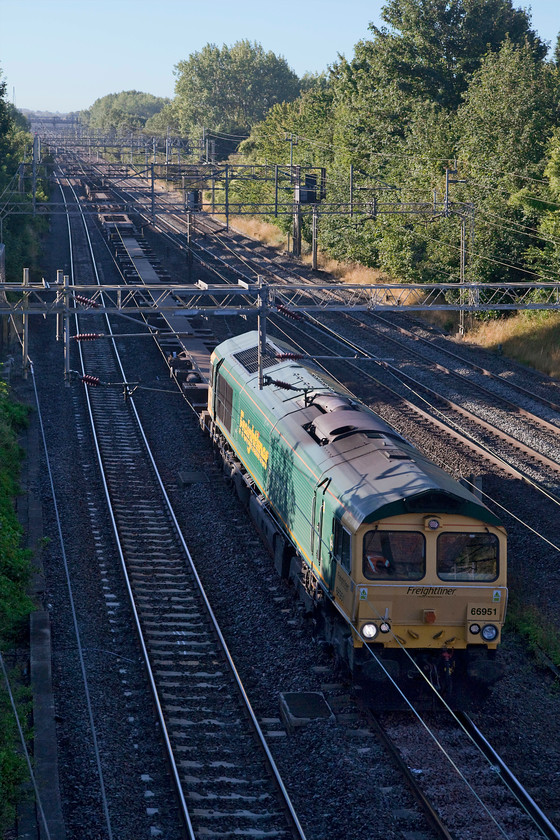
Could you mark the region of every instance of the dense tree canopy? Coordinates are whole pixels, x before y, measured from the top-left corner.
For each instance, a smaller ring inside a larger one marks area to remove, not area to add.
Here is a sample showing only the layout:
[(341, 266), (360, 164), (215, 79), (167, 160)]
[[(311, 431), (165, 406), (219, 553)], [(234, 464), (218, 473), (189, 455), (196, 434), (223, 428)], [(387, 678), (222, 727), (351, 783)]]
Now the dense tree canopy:
[(27, 119), (14, 106), (7, 101), (7, 87), (0, 70), (0, 186), (12, 177), (23, 155), (23, 151), (29, 140)]
[(390, 0), (383, 9), (382, 17), (389, 27), (369, 26), (376, 38), (368, 45), (377, 66), (383, 66), (385, 78), (395, 80), (398, 90), (404, 95), (437, 103), (446, 108), (457, 108), (471, 76), (487, 53), (496, 52), (507, 37), (512, 43), (520, 45), (529, 44), (538, 59), (546, 55), (546, 46), (531, 29), (528, 15), (525, 10), (513, 8), (511, 0)]
[[(406, 135), (409, 127), (409, 113), (418, 103), (431, 104), (451, 112), (456, 110), (472, 76), (486, 55), (498, 51), (506, 38), (518, 45), (529, 44), (537, 59), (543, 59), (547, 49), (530, 27), (526, 11), (513, 9), (511, 0), (390, 0), (382, 11), (382, 17), (388, 26), (369, 26), (374, 38), (358, 42), (352, 61), (341, 60), (333, 69), (341, 126), (341, 142), (346, 141), (349, 155), (363, 160), (364, 155), (384, 151), (392, 153)], [(352, 130), (346, 133), (345, 125)]]
[[(12, 104), (7, 101), (6, 86), (0, 71), (0, 192), (10, 196), (12, 203), (25, 198), (19, 191), (20, 184), (17, 179), (19, 165), (26, 155), (29, 161), (32, 142), (26, 118)], [(14, 213), (4, 214), (0, 227), (5, 245), (6, 273), (9, 278), (20, 278), (23, 266), (30, 266), (37, 251), (36, 240), (36, 232), (46, 220), (32, 219), (28, 216)], [(42, 181), (38, 180), (37, 199), (44, 197)], [(24, 189), (30, 189), (30, 183), (28, 179), (23, 185)]]
[(207, 44), (202, 50), (191, 54), (189, 58), (178, 63), (175, 72), (177, 77), (173, 107), (181, 131), (186, 134), (199, 133), (204, 126), (218, 133), (228, 135), (238, 142), (249, 133), (254, 124), (263, 119), (269, 109), (280, 102), (293, 100), (300, 92), (299, 78), (289, 67), (284, 58), (276, 56), (272, 51), (266, 52), (260, 44), (242, 40), (230, 47)]
[[(328, 167), (328, 201), (349, 201), (350, 165), (353, 169), (354, 201), (393, 204), (393, 211), (351, 220), (326, 214), (320, 220), (320, 241), (334, 256), (359, 260), (387, 271), (399, 281), (458, 280), (461, 219), (475, 235), (468, 248), (467, 270), (470, 280), (526, 280), (558, 261), (557, 246), (542, 247), (532, 242), (528, 231), (543, 222), (549, 235), (559, 224), (552, 191), (544, 186), (557, 164), (560, 132), (560, 74), (557, 48), (552, 61), (546, 60), (547, 48), (532, 28), (528, 11), (514, 7), (511, 0), (388, 0), (382, 11), (383, 26), (370, 26), (371, 38), (359, 42), (351, 59), (342, 58), (333, 66), (322, 90), (273, 109), (241, 148), (251, 159), (286, 162), (289, 148), (283, 137), (296, 132), (299, 144), (293, 147), (294, 163), (321, 165)], [(445, 170), (458, 168), (458, 182), (450, 190), (451, 213), (444, 212)], [(427, 212), (409, 216), (398, 208), (406, 202), (423, 202)]]
[(120, 132), (143, 129), (147, 121), (155, 116), (169, 103), (168, 99), (154, 96), (150, 94), (133, 90), (109, 94), (96, 100), (90, 108), (81, 114), (83, 120), (92, 128), (100, 129), (107, 132)]

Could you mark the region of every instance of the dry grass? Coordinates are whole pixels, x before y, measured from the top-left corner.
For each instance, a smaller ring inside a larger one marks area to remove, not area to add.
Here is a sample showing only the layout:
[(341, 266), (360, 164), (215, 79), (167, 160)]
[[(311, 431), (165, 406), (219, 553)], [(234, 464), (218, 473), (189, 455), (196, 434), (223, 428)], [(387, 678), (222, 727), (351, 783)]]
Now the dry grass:
[[(475, 321), (467, 315), (465, 341), (479, 345), (525, 364), (553, 377), (560, 377), (560, 313), (534, 311), (481, 323)], [(374, 285), (391, 281), (381, 270), (368, 268), (356, 263), (343, 263), (332, 259), (318, 252), (318, 268), (347, 284)], [(289, 238), (274, 225), (246, 216), (237, 216), (230, 221), (237, 231), (281, 252), (287, 252)], [(454, 334), (458, 331), (459, 313), (450, 311), (423, 312), (421, 318)], [(303, 253), (302, 262), (311, 264), (311, 253)], [(403, 294), (392, 293), (393, 301), (403, 300)], [(411, 303), (411, 299), (407, 294), (407, 300)]]
[[(342, 281), (349, 284), (364, 285), (374, 285), (378, 283), (383, 283), (390, 282), (387, 276), (377, 269), (369, 268), (358, 263), (344, 263), (328, 257), (318, 251), (317, 260), (318, 269), (325, 272)], [(309, 253), (304, 253), (301, 258), (303, 263), (310, 265), (312, 261), (312, 255)]]
[(241, 233), (264, 244), (277, 250), (282, 251), (286, 249), (287, 241), (286, 235), (276, 226), (248, 216), (247, 217), (237, 216), (232, 219), (231, 223), (234, 228)]
[[(369, 268), (358, 263), (344, 263), (331, 258), (319, 251), (317, 257), (318, 269), (347, 284), (366, 285), (376, 285), (391, 282), (387, 275), (378, 269)], [(280, 231), (275, 225), (244, 216), (232, 218), (231, 224), (237, 231), (279, 251), (286, 252), (288, 248), (288, 236)], [(312, 261), (311, 249), (308, 243), (303, 243), (301, 261), (305, 264), (310, 265)], [(411, 299), (410, 292), (402, 292), (395, 291), (391, 293), (391, 299), (395, 302), (404, 301), (404, 296), (410, 303)]]
[(466, 335), (466, 341), (478, 344), (491, 350), (502, 352), (506, 356), (554, 377), (560, 377), (560, 312), (529, 311), (509, 318), (504, 317), (480, 324)]
[[(356, 263), (343, 263), (330, 258), (319, 252), (317, 259), (319, 269), (347, 283), (371, 285), (381, 282), (387, 282), (387, 277), (380, 271), (376, 269), (371, 269)], [(288, 250), (288, 236), (278, 229), (275, 225), (252, 218), (242, 216), (233, 218), (231, 224), (239, 232), (263, 243), (268, 246), (284, 252)], [(304, 264), (311, 264), (312, 258), (309, 243), (302, 243), (303, 252), (301, 260)]]

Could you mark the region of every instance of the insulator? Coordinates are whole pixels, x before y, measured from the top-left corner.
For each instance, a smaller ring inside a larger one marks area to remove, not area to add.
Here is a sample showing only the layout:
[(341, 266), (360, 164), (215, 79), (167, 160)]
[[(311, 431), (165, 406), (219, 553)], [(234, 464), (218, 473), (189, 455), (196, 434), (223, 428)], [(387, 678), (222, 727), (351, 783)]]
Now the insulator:
[(277, 353), (275, 356), (276, 359), (281, 360), (299, 360), (304, 357), (300, 354), (286, 352), (288, 353)]
[(74, 296), (74, 300), (85, 305), (97, 308), (99, 307), (99, 304), (92, 300), (86, 297), (81, 295), (75, 294)]
[(98, 377), (90, 375), (85, 375), (81, 377), (81, 381), (90, 386), (95, 387), (101, 385), (101, 381)]
[(282, 381), (276, 380), (270, 380), (269, 384), (273, 385), (281, 389), (292, 390), (293, 390), (293, 386), (288, 383)]
[(77, 334), (73, 336), (74, 340), (79, 341), (93, 341), (99, 338), (103, 337), (103, 334), (93, 333), (86, 333), (82, 334)]
[(286, 317), (291, 318), (295, 320), (302, 320), (302, 316), (295, 312), (288, 310), (283, 304), (278, 304), (277, 307), (278, 312)]

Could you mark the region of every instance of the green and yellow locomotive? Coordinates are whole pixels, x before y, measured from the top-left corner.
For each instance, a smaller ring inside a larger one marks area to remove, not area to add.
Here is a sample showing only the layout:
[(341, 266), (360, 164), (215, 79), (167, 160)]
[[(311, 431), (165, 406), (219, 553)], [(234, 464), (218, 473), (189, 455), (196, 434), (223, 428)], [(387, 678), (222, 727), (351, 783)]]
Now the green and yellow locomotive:
[(253, 331), (219, 344), (212, 356), (208, 412), (203, 421), (223, 456), (225, 468), (270, 546), (280, 573), (294, 581), (340, 659), (365, 680), (378, 706), (394, 706), (395, 687), (414, 695), (426, 680), (452, 697), (458, 707), (468, 687), (492, 684), (500, 674), (493, 655), (499, 643), (506, 610), (506, 533), (497, 517), (472, 494), (426, 458), (367, 407), (342, 390), (314, 364), (295, 360), (284, 342), (269, 338), (261, 361), (264, 386), (259, 388), (258, 334)]

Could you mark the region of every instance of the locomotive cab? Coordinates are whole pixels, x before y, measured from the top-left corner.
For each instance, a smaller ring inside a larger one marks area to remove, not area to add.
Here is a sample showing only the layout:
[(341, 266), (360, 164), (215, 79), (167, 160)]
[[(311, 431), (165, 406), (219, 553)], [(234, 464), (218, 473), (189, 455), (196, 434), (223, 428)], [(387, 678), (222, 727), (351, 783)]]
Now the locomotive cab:
[(399, 682), (404, 678), (421, 679), (425, 674), (441, 688), (451, 669), (455, 677), (490, 684), (500, 677), (500, 670), (487, 652), (496, 650), (500, 641), (507, 603), (506, 570), (506, 536), (503, 528), (486, 524), (472, 518), (438, 512), (434, 514), (403, 515), (360, 526), (350, 540), (351, 562), (337, 562), (334, 595), (353, 625), (354, 666), (376, 682), (387, 680), (387, 672)]

